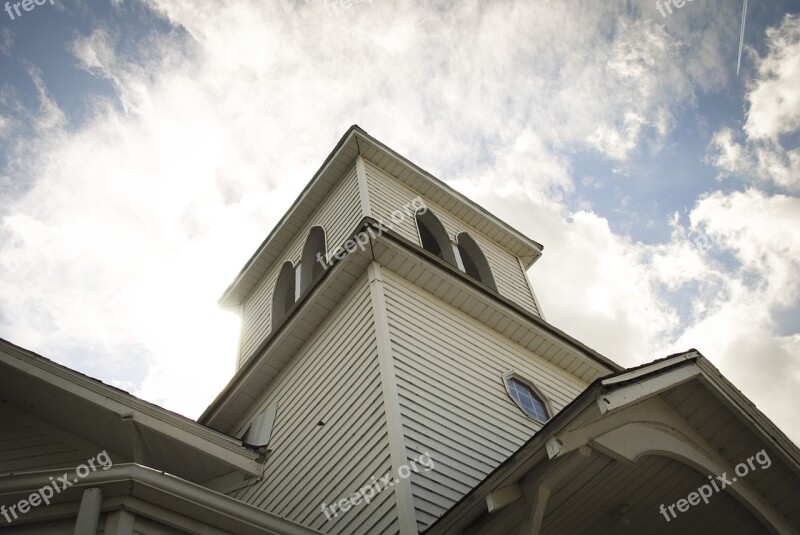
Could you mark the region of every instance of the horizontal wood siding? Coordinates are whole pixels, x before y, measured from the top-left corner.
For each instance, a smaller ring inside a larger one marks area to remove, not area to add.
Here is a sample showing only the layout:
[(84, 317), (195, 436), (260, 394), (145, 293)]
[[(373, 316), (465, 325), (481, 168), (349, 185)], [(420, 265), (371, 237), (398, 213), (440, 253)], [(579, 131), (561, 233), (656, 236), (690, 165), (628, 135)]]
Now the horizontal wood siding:
[(362, 217), (355, 166), (342, 179), (341, 183), (335, 188), (288, 247), (283, 259), (275, 263), (259, 284), (243, 303), (239, 358), (239, 366), (250, 357), (258, 346), (271, 331), (271, 307), (273, 291), (280, 269), (285, 261), (292, 261), (295, 266), (299, 262), (308, 233), (313, 226), (322, 226), (326, 234), (326, 244), (329, 253), (339, 248), (347, 239), (355, 229)]
[(398, 532), (394, 495), (388, 490), (378, 494), (370, 504), (361, 504), (328, 521), (321, 509), (321, 503), (329, 504), (350, 496), (365, 485), (391, 471), (390, 457), (370, 293), (365, 276), (348, 295), (275, 381), (258, 405), (258, 411), (276, 402), (277, 413), (263, 482), (232, 493), (234, 497), (275, 514), (327, 533), (365, 534)]
[(557, 412), (587, 387), (586, 383), (555, 367), (543, 359), (395, 275), (384, 270), (391, 343), (395, 361), (405, 439), (410, 457), (428, 451), (436, 465), (433, 471), (411, 475), (419, 530), (428, 526), (541, 428), (540, 424), (526, 417), (507, 394), (502, 378), (503, 373), (512, 369), (538, 386)]
[[(6, 519), (0, 516), (0, 526), (2, 526), (2, 533), (5, 535), (74, 535), (76, 518), (62, 519), (26, 524), (16, 524), (6, 525)], [(99, 529), (97, 533), (102, 533)]]
[[(443, 224), (453, 242), (459, 232), (468, 232), (481, 248), (489, 264), (500, 294), (532, 313), (540, 315), (526, 278), (517, 258), (509, 251), (473, 228), (468, 226), (457, 217), (421, 195), (424, 202)], [(414, 243), (420, 243), (415, 221), (409, 207), (410, 201), (420, 195), (369, 162), (365, 162), (370, 203), (374, 218), (382, 221), (386, 226)]]
[(10, 409), (0, 401), (0, 475), (12, 472), (20, 472), (58, 468), (75, 468), (96, 455), (100, 450), (93, 451), (88, 448), (80, 448), (67, 443), (39, 425), (38, 420), (25, 418), (25, 413)]
[[(372, 212), (372, 217), (394, 232), (415, 243), (419, 244), (420, 242), (411, 205), (413, 199), (420, 195), (404, 185), (369, 162), (365, 160), (365, 168), (367, 180), (370, 208)], [(422, 199), (428, 204), (427, 199)], [(395, 218), (391, 217), (394, 212)]]

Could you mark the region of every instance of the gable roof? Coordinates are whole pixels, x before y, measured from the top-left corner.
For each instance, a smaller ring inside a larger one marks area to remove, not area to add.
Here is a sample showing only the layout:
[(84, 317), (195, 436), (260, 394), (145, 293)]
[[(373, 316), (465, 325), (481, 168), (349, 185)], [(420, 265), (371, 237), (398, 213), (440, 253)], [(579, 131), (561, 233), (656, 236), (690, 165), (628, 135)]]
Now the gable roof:
[(201, 483), (236, 471), (252, 476), (260, 476), (262, 471), (258, 453), (248, 449), (238, 440), (202, 425), (190, 419), (142, 400), (128, 393), (54, 362), (0, 338), (0, 391), (6, 402), (85, 440), (138, 463), (174, 474), (190, 481)]
[(242, 303), (276, 261), (280, 259), (285, 249), (341, 178), (355, 163), (356, 158), (359, 154), (372, 163), (451, 212), (458, 213), (460, 217), (492, 239), (497, 241), (515, 255), (521, 258), (526, 269), (532, 265), (542, 254), (543, 246), (518, 231), (432, 175), (368, 134), (357, 125), (353, 125), (345, 133), (292, 205), (258, 248), (220, 298), (219, 303), (225, 307), (233, 307)]
[[(696, 403), (686, 403), (690, 396), (700, 400), (701, 407), (713, 404), (712, 410), (729, 412), (731, 418), (712, 418), (713, 434), (741, 437), (748, 433), (753, 444), (765, 445), (788, 468), (785, 473), (773, 472), (771, 484), (783, 489), (792, 488), (800, 499), (800, 449), (704, 357), (695, 349), (672, 355), (637, 367), (613, 373), (595, 381), (507, 459), (498, 466), (422, 533), (434, 535), (458, 532), (487, 514), (487, 500), (494, 491), (508, 487), (509, 483), (523, 481), (530, 474), (546, 472), (545, 465), (577, 444), (564, 445), (563, 439), (583, 433), (574, 429), (587, 429), (608, 414), (626, 409), (659, 396), (672, 406), (688, 405), (689, 409), (675, 408), (676, 414), (688, 420)], [(783, 499), (780, 504), (770, 504), (784, 515), (794, 515), (795, 522), (800, 516), (790, 500)], [(690, 423), (707, 442), (710, 431), (695, 422)], [(724, 422), (728, 429), (720, 429), (719, 422)], [(744, 451), (751, 453), (758, 450), (750, 448)]]

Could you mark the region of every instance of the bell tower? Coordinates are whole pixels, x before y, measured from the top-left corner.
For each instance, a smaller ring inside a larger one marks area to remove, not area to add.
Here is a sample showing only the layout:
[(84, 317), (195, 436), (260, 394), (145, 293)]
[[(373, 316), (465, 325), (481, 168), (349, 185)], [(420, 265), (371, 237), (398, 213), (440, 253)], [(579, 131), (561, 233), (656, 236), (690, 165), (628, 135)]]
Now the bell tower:
[(543, 254), (540, 246), (354, 125), (347, 131), (314, 177), (222, 296), (220, 304), (240, 311), (242, 326), (236, 375), (200, 419), (201, 423), (237, 437), (264, 454), (263, 477), (229, 482), (226, 491), (236, 498), (325, 533), (418, 533), (430, 525), (532, 436), (595, 379), (622, 368), (546, 323), (525, 271)]

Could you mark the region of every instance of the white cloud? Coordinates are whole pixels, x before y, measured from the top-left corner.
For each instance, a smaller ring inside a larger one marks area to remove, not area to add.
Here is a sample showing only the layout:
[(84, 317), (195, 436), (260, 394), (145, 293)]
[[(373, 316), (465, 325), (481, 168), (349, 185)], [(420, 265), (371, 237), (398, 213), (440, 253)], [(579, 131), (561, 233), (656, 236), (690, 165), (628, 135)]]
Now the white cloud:
[(778, 135), (794, 132), (800, 129), (800, 16), (787, 15), (781, 25), (767, 30), (767, 44), (769, 51), (767, 55), (759, 61), (757, 68), (759, 77), (748, 97), (750, 105), (745, 126), (745, 130), (751, 139), (769, 138), (775, 139)]
[(545, 255), (529, 273), (549, 321), (626, 366), (694, 347), (700, 350), (794, 440), (800, 439), (800, 418), (785, 403), (785, 393), (800, 389), (799, 334), (782, 334), (778, 322), (780, 315), (800, 301), (800, 235), (790, 230), (800, 227), (800, 198), (779, 195), (769, 196), (754, 189), (726, 194), (718, 192), (700, 198), (684, 224), (677, 215), (672, 222), (674, 230), (669, 243), (648, 246), (611, 233), (606, 221), (591, 213), (579, 212), (570, 216), (561, 209), (544, 203), (516, 201), (512, 199), (486, 199), (486, 203), (511, 214), (520, 228), (545, 244)]
[(569, 333), (624, 365), (632, 365), (656, 358), (668, 335), (678, 326), (679, 318), (665, 299), (658, 294), (651, 278), (648, 248), (616, 235), (609, 229), (607, 221), (591, 213), (579, 212), (572, 215), (571, 221), (560, 223), (561, 230), (545, 242), (546, 254), (531, 275), (548, 319), (556, 325), (565, 327)]
[(14, 41), (14, 37), (12, 31), (7, 28), (0, 28), (0, 54), (5, 55), (10, 55), (13, 45)]
[(116, 61), (114, 46), (108, 33), (102, 29), (98, 28), (87, 36), (78, 36), (72, 43), (72, 53), (79, 62), (83, 69), (97, 74), (101, 76), (110, 77), (113, 79), (113, 74)]
[[(703, 265), (688, 276), (683, 283), (697, 282), (696, 291), (692, 297), (693, 320), (667, 351), (695, 347), (711, 358), (727, 377), (797, 441), (800, 423), (795, 411), (787, 410), (782, 392), (794, 392), (800, 387), (800, 364), (797, 333), (787, 336), (780, 334), (776, 319), (782, 311), (800, 301), (800, 236), (790, 230), (800, 226), (800, 198), (778, 195), (770, 197), (754, 189), (730, 194), (715, 193), (700, 199), (690, 215), (691, 223), (708, 237), (709, 251), (702, 255)], [(734, 266), (726, 265), (718, 258), (722, 252), (734, 261)]]
[(789, 146), (782, 136), (800, 133), (800, 16), (786, 15), (780, 25), (767, 31), (767, 54), (761, 58), (756, 58), (757, 79), (753, 81), (747, 97), (749, 107), (743, 129), (739, 132), (726, 128), (716, 133), (711, 142), (712, 162), (728, 174), (738, 174), (764, 181), (771, 182), (789, 191), (800, 191), (800, 148)]
[(55, 129), (63, 127), (66, 120), (62, 111), (48, 93), (48, 89), (42, 79), (40, 70), (36, 66), (28, 65), (27, 71), (37, 91), (40, 107), (33, 125), (36, 130), (40, 133), (48, 133)]

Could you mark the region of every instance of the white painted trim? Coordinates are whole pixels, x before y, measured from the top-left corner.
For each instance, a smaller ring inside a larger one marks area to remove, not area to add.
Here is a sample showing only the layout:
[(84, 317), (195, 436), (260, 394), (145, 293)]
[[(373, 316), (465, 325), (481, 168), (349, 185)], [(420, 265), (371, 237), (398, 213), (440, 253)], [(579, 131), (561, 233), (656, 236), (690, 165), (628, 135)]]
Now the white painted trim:
[(141, 432), (132, 414), (130, 415), (123, 416), (124, 428), (131, 445), (133, 457), (133, 462), (140, 464), (149, 466), (150, 464), (145, 445), (145, 441), (142, 436)]
[(547, 321), (537, 296), (534, 290), (526, 269), (525, 268), (520, 257), (516, 257), (524, 279), (525, 279), (527, 286), (534, 301), (539, 317), (543, 320)]
[(257, 460), (259, 455), (244, 448), (238, 440), (213, 430), (194, 421), (143, 401), (133, 396), (61, 366), (0, 340), (0, 362), (56, 388), (64, 390), (90, 402), (100, 410), (111, 411), (121, 418), (131, 415), (136, 423), (173, 439), (182, 444), (205, 454), (214, 456), (220, 461), (257, 476), (261, 475), (263, 467)]
[(529, 505), (528, 512), (524, 526), (520, 532), (521, 535), (540, 535), (545, 512), (548, 501), (551, 494), (551, 489), (545, 485), (540, 485), (535, 492), (533, 498), (526, 501)]
[[(236, 357), (235, 368), (236, 372), (241, 367), (242, 361), (242, 352), (243, 348), (242, 343), (242, 318), (244, 318), (244, 304), (243, 302), (234, 307), (235, 311), (234, 313), (238, 316), (239, 320), (239, 328), (237, 328), (236, 353)], [(271, 302), (269, 305), (271, 306)]]
[(458, 247), (457, 243), (452, 243), (451, 241), (451, 246), (453, 250), (457, 265), (458, 269), (463, 272), (466, 273), (462, 258), (461, 257), (460, 249)]
[(518, 484), (515, 483), (493, 491), (486, 496), (487, 508), (488, 512), (491, 513), (500, 509), (522, 498), (522, 493)]
[[(112, 502), (115, 506), (119, 505), (134, 516), (134, 531), (131, 535), (150, 535), (153, 524), (166, 526), (179, 533), (210, 535), (231, 535), (231, 531), (227, 529), (219, 529), (210, 525), (203, 520), (177, 512), (166, 504), (159, 503), (157, 504), (150, 500), (129, 496), (120, 499), (115, 497)], [(158, 535), (165, 534), (162, 530)]]
[(240, 471), (234, 471), (202, 483), (202, 486), (220, 493), (225, 494), (250, 486), (262, 480), (262, 478), (248, 477)]
[(293, 265), (294, 275), (294, 298), (295, 304), (300, 298), (301, 294), (302, 272), (302, 262), (298, 262), (297, 265)]
[[(87, 488), (113, 485), (118, 490), (118, 483), (126, 483), (129, 495), (154, 505), (159, 497), (171, 498), (156, 504), (165, 507), (164, 503), (173, 503), (172, 498), (177, 498), (182, 508), (181, 514), (192, 514), (191, 518), (202, 519), (203, 524), (235, 533), (258, 533), (264, 535), (319, 535), (319, 532), (244, 503), (240, 501), (169, 474), (135, 464), (113, 465), (109, 470), (99, 470), (91, 473), (64, 493), (70, 493)], [(10, 477), (0, 478), (0, 496), (27, 496), (52, 482), (48, 477), (62, 475), (54, 471), (38, 471), (15, 474)], [(57, 504), (53, 505), (41, 511), (51, 511)], [(173, 515), (176, 511), (166, 510)]]
[[(652, 400), (660, 402), (665, 417), (656, 419), (657, 425), (650, 421), (634, 420), (592, 439), (592, 444), (599, 451), (620, 462), (632, 464), (645, 455), (661, 455), (673, 459), (698, 471), (713, 474), (734, 473), (733, 467), (727, 463), (679, 416), (662, 400)], [(797, 533), (771, 505), (762, 500), (762, 496), (745, 480), (726, 488), (729, 493), (763, 523), (774, 529), (777, 533), (789, 535)], [(648, 414), (656, 415), (658, 411), (652, 411)]]
[(739, 390), (723, 376), (719, 370), (706, 358), (701, 356), (696, 363), (704, 373), (707, 380), (708, 388), (713, 391), (720, 401), (733, 412), (744, 415), (743, 421), (747, 428), (758, 436), (769, 437), (774, 445), (776, 451), (787, 465), (793, 467), (796, 473), (800, 473), (800, 450), (784, 433)]
[[(390, 452), (393, 472), (396, 474), (399, 468), (407, 463), (409, 458), (405, 445), (405, 436), (403, 432), (399, 396), (390, 337), (386, 303), (380, 266), (374, 261), (368, 265), (369, 286), (372, 300), (377, 347)], [(411, 482), (409, 478), (400, 478), (394, 489), (397, 502), (397, 510), (401, 535), (414, 535), (418, 533)]]
[(522, 535), (539, 535), (541, 531), (541, 526), (544, 519), (547, 503), (553, 489), (557, 489), (562, 480), (572, 477), (593, 455), (592, 449), (584, 446), (579, 448), (572, 455), (556, 460), (544, 461), (522, 478), (522, 487), (525, 498), (525, 517), (519, 532)]
[[(502, 374), (502, 381), (507, 394), (513, 402), (527, 418), (539, 424), (544, 424), (554, 416), (554, 412), (551, 401), (533, 381), (529, 379), (524, 375), (514, 370), (508, 370)], [(513, 378), (529, 387), (541, 400), (545, 406), (548, 418), (544, 421), (528, 414), (512, 394), (508, 385), (508, 380)]]
[(99, 488), (95, 487), (85, 489), (82, 494), (74, 530), (74, 535), (96, 534), (100, 515), (103, 502), (103, 491)]
[(356, 172), (362, 215), (365, 217), (372, 217), (371, 205), (365, 163), (363, 157), (359, 154), (356, 158)]
[[(414, 219), (414, 228), (416, 232), (417, 244), (420, 247), (424, 249), (421, 235), (419, 227), (419, 223), (418, 216), (419, 214), (423, 213), (423, 209), (418, 209), (414, 214), (413, 221)], [(425, 212), (427, 212), (429, 208), (426, 202), (426, 206), (424, 209)]]
[(135, 519), (135, 515), (122, 509), (108, 513), (104, 530), (104, 535), (134, 535)]
[(270, 441), (277, 413), (277, 403), (272, 403), (254, 417), (246, 435), (243, 442), (250, 446), (255, 447), (264, 448), (268, 446)]
[(636, 379), (638, 377), (649, 374), (662, 369), (666, 368), (682, 361), (690, 360), (699, 356), (698, 352), (693, 352), (675, 356), (654, 364), (644, 366), (640, 369), (621, 374), (617, 376), (607, 379), (601, 381), (604, 386), (611, 385)]
[(553, 436), (548, 439), (545, 444), (546, 451), (549, 459), (552, 459), (556, 457), (560, 456), (564, 448), (564, 446), (561, 442), (557, 437)]
[(618, 389), (598, 396), (596, 401), (602, 414), (613, 412), (622, 408), (642, 401), (702, 375), (702, 371), (695, 365), (687, 365), (671, 371)]

